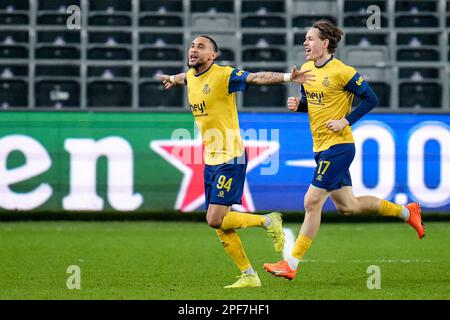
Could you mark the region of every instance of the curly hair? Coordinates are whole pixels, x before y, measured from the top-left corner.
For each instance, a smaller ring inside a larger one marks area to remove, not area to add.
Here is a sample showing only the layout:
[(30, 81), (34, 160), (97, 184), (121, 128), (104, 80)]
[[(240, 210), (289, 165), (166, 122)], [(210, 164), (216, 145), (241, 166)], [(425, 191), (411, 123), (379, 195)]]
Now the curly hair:
[(323, 19), (316, 21), (312, 26), (312, 28), (315, 28), (319, 30), (319, 38), (322, 40), (329, 39), (328, 52), (333, 54), (336, 50), (338, 44), (341, 39), (342, 35), (344, 34), (342, 30), (337, 27), (331, 22), (325, 19)]

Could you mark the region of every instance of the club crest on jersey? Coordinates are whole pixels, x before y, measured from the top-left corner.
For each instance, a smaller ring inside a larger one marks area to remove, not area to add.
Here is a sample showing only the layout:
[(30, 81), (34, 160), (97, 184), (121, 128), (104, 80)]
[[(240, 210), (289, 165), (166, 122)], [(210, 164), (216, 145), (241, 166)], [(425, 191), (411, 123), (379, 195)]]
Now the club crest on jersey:
[(211, 90), (208, 85), (209, 84), (205, 84), (202, 90), (203, 94), (208, 94), (212, 91)]
[(330, 83), (329, 80), (328, 76), (326, 76), (322, 82), (322, 84), (324, 87), (328, 87)]

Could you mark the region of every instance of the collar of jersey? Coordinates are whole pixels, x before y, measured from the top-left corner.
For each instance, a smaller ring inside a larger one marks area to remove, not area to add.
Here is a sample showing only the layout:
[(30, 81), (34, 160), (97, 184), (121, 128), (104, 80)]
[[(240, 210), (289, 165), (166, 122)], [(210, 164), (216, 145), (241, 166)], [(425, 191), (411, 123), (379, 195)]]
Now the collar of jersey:
[(330, 62), (334, 57), (332, 54), (331, 56), (324, 64), (320, 66), (316, 66), (315, 64), (313, 65), (317, 68), (322, 68)]
[(194, 73), (195, 78), (196, 77), (200, 76), (204, 74), (211, 69), (211, 68), (214, 64), (213, 62), (209, 68), (202, 72), (198, 74), (196, 74)]

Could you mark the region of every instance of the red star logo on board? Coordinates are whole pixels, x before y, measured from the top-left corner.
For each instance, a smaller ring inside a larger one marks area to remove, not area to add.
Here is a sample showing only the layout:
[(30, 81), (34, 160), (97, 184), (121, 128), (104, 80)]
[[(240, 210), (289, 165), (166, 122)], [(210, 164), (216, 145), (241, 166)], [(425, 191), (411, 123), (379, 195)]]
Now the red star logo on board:
[[(175, 209), (184, 212), (194, 211), (205, 203), (204, 180), (204, 168), (205, 166), (203, 157), (204, 151), (204, 147), (201, 138), (191, 140), (158, 140), (150, 142), (150, 147), (158, 154), (184, 174), (175, 205)], [(279, 143), (270, 141), (246, 140), (244, 143), (248, 158), (247, 173), (254, 169), (279, 150)], [(232, 209), (244, 212), (255, 212), (255, 207), (249, 186), (246, 179), (242, 201), (242, 205), (235, 205)]]

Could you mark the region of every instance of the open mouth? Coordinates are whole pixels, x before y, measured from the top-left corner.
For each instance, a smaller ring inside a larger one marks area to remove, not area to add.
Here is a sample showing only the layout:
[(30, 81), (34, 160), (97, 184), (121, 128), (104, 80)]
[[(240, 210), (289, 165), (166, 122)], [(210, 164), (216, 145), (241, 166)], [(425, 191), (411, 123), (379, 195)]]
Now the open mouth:
[(306, 55), (307, 54), (311, 53), (311, 49), (307, 48), (305, 51)]
[(194, 54), (192, 54), (189, 56), (189, 60), (193, 60), (198, 59), (198, 55)]

